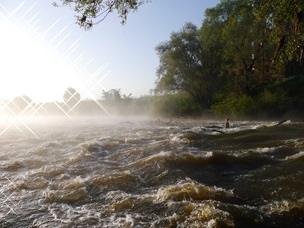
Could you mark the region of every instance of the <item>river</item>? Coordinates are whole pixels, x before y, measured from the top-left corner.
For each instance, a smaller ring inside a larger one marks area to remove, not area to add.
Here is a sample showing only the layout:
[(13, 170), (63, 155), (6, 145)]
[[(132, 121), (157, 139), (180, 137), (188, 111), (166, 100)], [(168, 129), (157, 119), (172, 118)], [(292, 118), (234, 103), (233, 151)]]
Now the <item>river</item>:
[(231, 121), (229, 130), (224, 128), (224, 122), (205, 120), (164, 120), (136, 118), (125, 120), (123, 119), (100, 119), (54, 120), (30, 122), (22, 121), (11, 123), (1, 122), (0, 150), (0, 227), (172, 227), (304, 227), (304, 124), (287, 121), (277, 127), (274, 122), (244, 121)]

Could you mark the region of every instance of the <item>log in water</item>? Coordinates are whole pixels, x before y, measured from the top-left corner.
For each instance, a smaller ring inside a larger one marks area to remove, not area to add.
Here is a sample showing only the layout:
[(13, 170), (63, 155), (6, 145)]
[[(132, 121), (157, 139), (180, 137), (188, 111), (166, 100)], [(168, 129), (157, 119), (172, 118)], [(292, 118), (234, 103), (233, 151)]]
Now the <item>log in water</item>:
[[(285, 122), (279, 125), (261, 122), (230, 122), (231, 128), (227, 129), (223, 128), (224, 123), (213, 121), (174, 121), (130, 120), (126, 121), (112, 120), (81, 120), (74, 121), (22, 122), (11, 124), (1, 122), (0, 151), (0, 227), (262, 227), (304, 227), (304, 125), (300, 123)], [(259, 128), (264, 125), (273, 127)]]

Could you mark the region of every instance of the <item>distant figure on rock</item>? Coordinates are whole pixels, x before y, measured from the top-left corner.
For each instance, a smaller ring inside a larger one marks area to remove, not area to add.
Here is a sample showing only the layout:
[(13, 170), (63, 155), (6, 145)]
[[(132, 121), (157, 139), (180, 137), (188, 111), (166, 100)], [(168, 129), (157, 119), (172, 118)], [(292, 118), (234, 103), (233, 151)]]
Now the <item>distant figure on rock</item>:
[(227, 118), (225, 126), (225, 128), (229, 128), (230, 127), (229, 124), (229, 118)]

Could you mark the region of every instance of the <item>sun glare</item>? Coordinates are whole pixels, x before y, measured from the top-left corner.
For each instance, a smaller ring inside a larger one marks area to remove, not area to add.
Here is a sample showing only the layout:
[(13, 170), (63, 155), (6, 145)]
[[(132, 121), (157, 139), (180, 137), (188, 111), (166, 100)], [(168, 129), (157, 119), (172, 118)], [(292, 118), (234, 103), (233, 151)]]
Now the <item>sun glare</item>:
[(0, 99), (12, 99), (17, 96), (21, 96), (26, 95), (36, 102), (41, 102), (61, 100), (64, 92), (67, 87), (71, 86), (77, 82), (77, 76), (74, 71), (52, 47), (50, 44), (37, 34), (23, 27), (6, 20), (0, 20), (0, 27), (1, 32), (0, 41), (0, 60), (1, 64), (0, 71), (0, 76), (1, 80), (0, 87)]
[(108, 113), (99, 101), (98, 97), (104, 87), (101, 82), (108, 75), (104, 71), (107, 65), (105, 63), (94, 70), (95, 63), (91, 65), (92, 60), (87, 62), (84, 53), (79, 54), (77, 49), (80, 45), (79, 39), (74, 37), (72, 31), (66, 31), (70, 27), (62, 23), (61, 19), (57, 19), (53, 22), (51, 18), (39, 17), (40, 12), (33, 12), (35, 4), (29, 7), (22, 8), (24, 1), (14, 9), (9, 10), (1, 4), (0, 5), (0, 91), (0, 136), (13, 130), (16, 130), (23, 134), (29, 134), (39, 137), (31, 128), (32, 123), (43, 119), (50, 114), (50, 115), (72, 118), (74, 112), (81, 103), (79, 99), (76, 104), (71, 105), (62, 98), (69, 87), (74, 88), (81, 99), (89, 99), (94, 102), (103, 112)]

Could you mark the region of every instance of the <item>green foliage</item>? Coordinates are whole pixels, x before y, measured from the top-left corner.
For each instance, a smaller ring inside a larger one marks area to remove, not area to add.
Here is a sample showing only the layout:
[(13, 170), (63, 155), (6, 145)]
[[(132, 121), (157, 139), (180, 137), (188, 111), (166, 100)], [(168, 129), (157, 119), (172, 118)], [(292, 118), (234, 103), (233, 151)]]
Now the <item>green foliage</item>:
[(282, 87), (286, 92), (288, 96), (294, 98), (298, 98), (298, 99), (303, 101), (304, 99), (304, 76), (296, 76), (298, 77), (289, 78), (282, 82)]
[[(157, 72), (157, 76), (155, 92), (162, 95), (151, 98), (147, 103), (152, 105), (154, 113), (165, 115), (187, 115), (193, 113), (197, 110), (212, 108), (213, 112), (220, 115), (238, 116), (249, 115), (254, 116), (258, 113), (267, 113), (271, 115), (279, 115), (291, 109), (300, 110), (304, 102), (303, 77), (283, 81), (286, 75), (291, 76), (303, 74), (304, 58), (304, 0), (275, 0), (271, 1), (251, 0), (222, 0), (218, 5), (205, 11), (205, 18), (200, 28), (190, 23), (186, 23), (180, 31), (172, 33), (169, 40), (161, 43), (156, 47), (160, 62)], [(124, 24), (128, 13), (135, 10), (146, 1), (142, 0), (71, 0), (58, 0), (65, 5), (73, 5), (77, 14), (77, 20), (80, 26), (86, 29), (103, 20), (112, 10), (117, 11)], [(131, 96), (122, 95), (120, 90), (113, 89), (109, 91), (103, 91), (103, 104), (119, 104), (119, 112), (127, 112), (126, 110), (138, 105), (141, 101), (132, 99)]]
[(279, 117), (291, 112), (300, 114), (303, 113), (302, 107), (304, 106), (304, 77), (299, 76), (292, 78), (288, 79), (281, 82), (275, 82), (269, 85), (264, 87), (261, 93), (254, 96), (240, 95), (242, 96), (230, 95), (224, 98), (223, 94), (219, 95), (216, 102), (212, 107), (213, 113), (217, 115), (222, 115), (238, 117), (244, 116), (259, 117)]
[(277, 88), (273, 91), (266, 89), (265, 90), (260, 97), (258, 97), (257, 101), (259, 106), (258, 107), (259, 114), (260, 113), (267, 113), (268, 116), (279, 116), (285, 113), (287, 107), (288, 99), (285, 92), (282, 88)]
[(122, 94), (121, 89), (111, 89), (107, 91), (103, 90), (102, 94), (101, 99), (102, 104), (105, 108), (110, 114), (128, 114), (130, 113), (129, 109), (132, 104), (133, 101), (132, 94), (126, 95), (127, 94)]
[(242, 116), (251, 115), (255, 108), (255, 101), (250, 96), (244, 95), (238, 96), (234, 94), (230, 95), (229, 95), (219, 102), (214, 104), (211, 108), (214, 114), (222, 116), (227, 116), (238, 117)]
[(287, 97), (288, 101), (288, 105), (287, 109), (298, 113), (304, 114), (304, 108), (303, 110), (304, 104), (304, 76), (298, 76), (286, 80), (282, 82), (281, 87), (282, 89), (285, 93)]
[(172, 117), (177, 116), (187, 116), (199, 114), (201, 110), (200, 106), (196, 103), (192, 97), (185, 93), (177, 93), (175, 94), (157, 96), (153, 99), (152, 108), (152, 114), (162, 116)]
[[(247, 0), (226, 0), (221, 2), (216, 6), (205, 11), (205, 18), (200, 29), (196, 30), (191, 24), (186, 24), (179, 33), (173, 33), (168, 41), (160, 44), (156, 49), (160, 57), (160, 65), (158, 71), (158, 79), (156, 83), (156, 90), (163, 92), (185, 91), (205, 108), (212, 105), (212, 109), (215, 114), (234, 116), (254, 115), (265, 112), (271, 115), (285, 113), (289, 107), (302, 103), (302, 94), (300, 94), (299, 85), (294, 86), (298, 88), (293, 89), (281, 83), (287, 68), (285, 63), (292, 60), (294, 64), (300, 64), (302, 56), (295, 54), (301, 49), (301, 43), (304, 39), (303, 35), (304, 21), (304, 1), (293, 0), (294, 7), (286, 0), (283, 5), (279, 0), (271, 1)], [(287, 38), (282, 45), (283, 50), (277, 50), (278, 39), (283, 37)], [(303, 45), (301, 55), (304, 53)], [(291, 96), (295, 93), (299, 96)], [(297, 67), (300, 71), (302, 67)]]
[(118, 14), (121, 19), (121, 23), (123, 24), (126, 22), (128, 14), (137, 10), (139, 6), (146, 2), (150, 2), (146, 0), (60, 0), (61, 4), (59, 4), (56, 2), (53, 3), (54, 6), (64, 5), (73, 6), (74, 10), (77, 14), (76, 16), (78, 24), (85, 29), (89, 29), (93, 26), (103, 21), (107, 16), (107, 15), (113, 11), (117, 11)]
[(272, 84), (266, 87), (264, 87), (264, 91), (257, 97), (255, 99), (257, 106), (257, 113), (263, 113), (267, 116), (274, 117), (282, 116), (286, 113), (292, 112), (299, 113), (303, 113), (302, 108), (304, 104), (304, 90), (303, 92), (304, 84), (304, 77), (298, 77), (290, 78), (283, 81), (279, 81)]
[[(156, 82), (156, 92), (186, 92), (204, 108), (209, 108), (211, 99), (215, 91), (217, 75), (216, 68), (216, 62), (211, 61), (215, 59), (213, 55), (212, 49), (202, 46), (202, 40), (201, 33), (197, 30), (196, 26), (190, 23), (186, 23), (179, 33), (172, 33), (169, 41), (160, 44), (155, 48), (160, 58), (160, 64), (157, 73), (158, 78)], [(208, 36), (206, 36), (206, 41)]]
[(102, 99), (106, 101), (119, 102), (123, 100), (127, 100), (131, 99), (132, 94), (126, 95), (121, 93), (121, 89), (112, 89), (108, 91), (103, 90), (102, 95)]
[(261, 1), (252, 0), (251, 3), (255, 5), (254, 11), (257, 21), (263, 21), (267, 20), (268, 29), (271, 30), (269, 41), (277, 45), (274, 55), (275, 60), (280, 62), (284, 64), (287, 60), (291, 60), (299, 57), (304, 38), (304, 0), (283, 0)]
[[(229, 32), (228, 37), (234, 33), (238, 41), (240, 36), (243, 37), (252, 34), (261, 35), (260, 39), (258, 43), (263, 43), (266, 39), (273, 44), (277, 44), (277, 49), (275, 53), (274, 58), (282, 63), (297, 58), (303, 59), (299, 56), (304, 38), (304, 4), (303, 0), (274, 0), (270, 1), (252, 0), (222, 0), (217, 6), (206, 11), (206, 17), (214, 18), (213, 22), (223, 24), (227, 24), (228, 29), (235, 32)], [(72, 6), (76, 14), (77, 23), (85, 29), (88, 29), (104, 20), (110, 12), (116, 11), (121, 19), (122, 25), (126, 22), (128, 14), (137, 10), (139, 6), (147, 2), (152, 2), (149, 0), (58, 0), (52, 4), (55, 6), (63, 5)], [(259, 29), (259, 33), (255, 33), (255, 28), (262, 25)], [(245, 29), (244, 31), (240, 31), (240, 28)]]
[(199, 73), (201, 66), (200, 55), (201, 49), (199, 40), (198, 33), (196, 26), (188, 22), (178, 33), (172, 33), (170, 37), (170, 41), (165, 42), (160, 44), (155, 48), (160, 58), (160, 64), (157, 71), (158, 78), (157, 85), (156, 89), (161, 92), (165, 91), (167, 92), (183, 90), (190, 87), (194, 86), (194, 81), (197, 81), (199, 76), (196, 72), (197, 70)]

